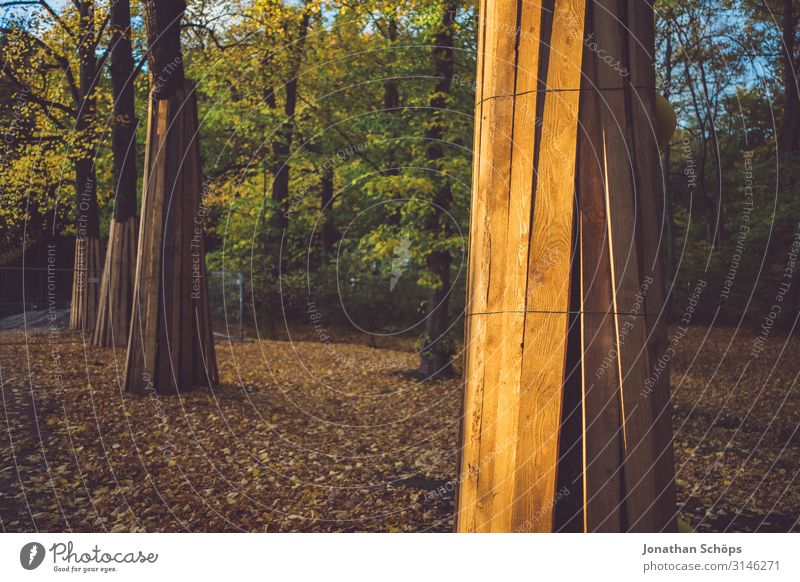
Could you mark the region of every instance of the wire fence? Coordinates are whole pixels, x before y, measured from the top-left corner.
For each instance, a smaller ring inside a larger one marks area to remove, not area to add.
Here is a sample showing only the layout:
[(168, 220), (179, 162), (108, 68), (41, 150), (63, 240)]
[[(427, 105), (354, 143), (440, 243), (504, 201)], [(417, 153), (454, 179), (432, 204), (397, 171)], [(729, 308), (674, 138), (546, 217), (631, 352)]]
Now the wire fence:
[(209, 302), (211, 307), (211, 314), (212, 326), (215, 336), (234, 341), (244, 341), (245, 337), (244, 328), (244, 277), (242, 272), (218, 271), (210, 271), (208, 275)]

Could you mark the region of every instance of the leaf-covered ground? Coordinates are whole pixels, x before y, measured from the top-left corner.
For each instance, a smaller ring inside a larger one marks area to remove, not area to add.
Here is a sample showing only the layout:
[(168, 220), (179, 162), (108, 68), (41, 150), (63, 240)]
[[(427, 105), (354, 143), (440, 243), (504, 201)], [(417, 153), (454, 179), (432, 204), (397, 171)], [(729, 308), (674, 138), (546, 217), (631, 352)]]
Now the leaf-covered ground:
[(698, 531), (799, 531), (800, 507), (800, 387), (796, 384), (800, 373), (800, 339), (781, 336), (774, 331), (766, 336), (763, 351), (759, 350), (761, 330), (693, 327), (684, 335), (677, 329), (670, 329), (671, 338), (678, 338), (677, 354), (670, 362), (674, 410), (673, 419), (678, 501), (684, 517)]
[[(352, 343), (319, 343), (312, 333), (286, 340), (217, 344), (222, 384), (213, 392), (192, 393), (179, 397), (133, 398), (119, 390), (124, 351), (85, 346), (78, 333), (0, 333), (0, 373), (4, 412), (0, 427), (0, 516), (4, 531), (239, 531), (451, 531), (460, 403), (458, 381), (419, 384), (409, 373), (417, 361), (403, 342), (378, 348)], [(794, 382), (800, 368), (798, 340), (772, 337), (760, 357), (747, 364), (754, 333), (696, 327), (681, 341), (673, 361), (678, 499), (683, 518), (699, 531), (796, 530), (800, 503), (797, 483), (800, 412)]]

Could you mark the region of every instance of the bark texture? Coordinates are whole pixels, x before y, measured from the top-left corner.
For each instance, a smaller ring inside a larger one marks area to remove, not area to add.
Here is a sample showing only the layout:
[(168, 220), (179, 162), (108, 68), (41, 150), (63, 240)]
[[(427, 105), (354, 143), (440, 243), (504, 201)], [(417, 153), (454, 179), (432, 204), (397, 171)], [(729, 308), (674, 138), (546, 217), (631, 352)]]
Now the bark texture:
[(130, 0), (115, 0), (110, 6), (111, 48), (111, 75), (114, 118), (112, 125), (112, 150), (114, 166), (115, 201), (114, 212), (109, 230), (109, 237), (100, 291), (98, 315), (93, 336), (93, 345), (106, 347), (126, 345), (129, 330), (134, 278), (136, 243), (136, 195), (137, 177), (135, 136), (137, 123), (134, 96), (134, 65), (131, 40)]
[[(448, 176), (442, 165), (444, 154), (442, 143), (445, 137), (447, 108), (454, 71), (453, 39), (456, 13), (460, 4), (455, 1), (448, 1), (442, 7), (440, 28), (435, 36), (433, 53), (436, 82), (429, 103), (432, 113), (425, 135), (428, 162), (433, 169), (438, 170), (434, 179), (436, 183), (431, 212), (425, 226), (430, 235), (435, 238), (452, 236), (454, 225), (449, 213), (453, 200)], [(427, 264), (438, 285), (429, 292), (425, 332), (420, 350), (420, 375), (425, 379), (446, 378), (453, 376), (452, 362), (453, 346), (447, 337), (449, 326), (449, 297), (451, 289), (450, 272), (452, 258), (449, 250), (434, 250), (427, 259)]]

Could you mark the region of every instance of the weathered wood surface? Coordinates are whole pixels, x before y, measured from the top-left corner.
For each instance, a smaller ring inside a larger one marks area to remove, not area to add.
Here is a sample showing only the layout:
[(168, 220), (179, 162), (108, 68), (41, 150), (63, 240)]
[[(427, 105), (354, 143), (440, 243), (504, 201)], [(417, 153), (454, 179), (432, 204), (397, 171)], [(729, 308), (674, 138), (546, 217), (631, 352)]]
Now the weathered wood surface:
[(202, 225), (205, 210), (202, 201), (196, 98), (192, 82), (187, 80), (183, 88), (170, 98), (152, 101), (148, 121), (144, 188), (134, 291), (133, 311), (128, 346), (125, 386), (127, 391), (138, 394), (152, 393), (167, 394), (215, 385), (218, 378), (211, 324)]
[(134, 280), (134, 269), (136, 262), (136, 236), (137, 222), (134, 216), (121, 223), (112, 218), (109, 231), (109, 238), (100, 289), (99, 307), (92, 341), (93, 345), (104, 347), (116, 346), (121, 347), (126, 345), (130, 326), (131, 305), (130, 301)]
[(92, 334), (94, 329), (99, 301), (100, 282), (102, 270), (102, 259), (100, 239), (92, 236), (76, 237), (75, 244), (73, 281), (71, 295), (69, 328), (73, 330), (81, 330), (86, 334)]
[[(458, 531), (555, 531), (577, 523), (586, 531), (671, 531), (675, 524), (668, 383), (661, 379), (650, 394), (644, 388), (665, 341), (663, 279), (659, 257), (660, 187), (657, 151), (652, 127), (654, 94), (652, 9), (644, 3), (630, 0), (627, 11), (620, 11), (615, 0), (561, 0), (538, 2), (484, 0), (481, 5), (466, 333), (467, 346), (457, 527)], [(554, 509), (567, 495), (580, 496), (576, 514)], [(598, 57), (598, 48), (619, 58), (617, 69)], [(573, 410), (564, 409), (566, 385), (577, 404)], [(579, 429), (563, 430), (580, 413)]]

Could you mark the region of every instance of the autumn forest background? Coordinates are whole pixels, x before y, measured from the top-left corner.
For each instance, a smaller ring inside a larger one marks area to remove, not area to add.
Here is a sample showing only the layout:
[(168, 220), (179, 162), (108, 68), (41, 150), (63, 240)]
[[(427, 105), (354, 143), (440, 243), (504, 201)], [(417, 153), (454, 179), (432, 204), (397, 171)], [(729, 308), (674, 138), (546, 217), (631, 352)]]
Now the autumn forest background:
[[(464, 0), (190, 1), (180, 22), (181, 66), (196, 86), (202, 180), (202, 220), (220, 383), (212, 390), (144, 400), (122, 390), (127, 336), (101, 318), (103, 268), (136, 248), (110, 244), (112, 230), (137, 222), (143, 185), (149, 94), (163, 80), (149, 67), (142, 4), (136, 0), (0, 1), (0, 376), (5, 414), (0, 439), (0, 517), (3, 531), (237, 531), (451, 531), (456, 487), (474, 115), (478, 3)], [(669, 281), (670, 338), (678, 338), (671, 367), (678, 501), (683, 527), (701, 531), (787, 531), (800, 529), (798, 373), (800, 290), (795, 264), (800, 247), (800, 4), (795, 0), (660, 0), (655, 2), (658, 91), (675, 109), (678, 129), (662, 153), (664, 262)], [(98, 267), (86, 274), (98, 297), (75, 323), (75, 240), (83, 236), (97, 241)]]

